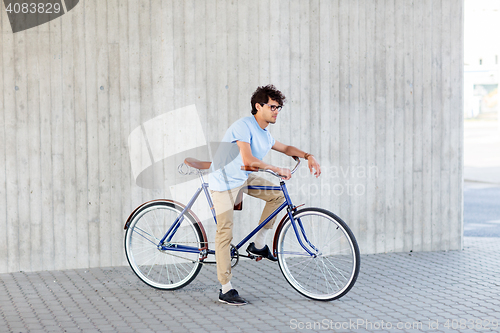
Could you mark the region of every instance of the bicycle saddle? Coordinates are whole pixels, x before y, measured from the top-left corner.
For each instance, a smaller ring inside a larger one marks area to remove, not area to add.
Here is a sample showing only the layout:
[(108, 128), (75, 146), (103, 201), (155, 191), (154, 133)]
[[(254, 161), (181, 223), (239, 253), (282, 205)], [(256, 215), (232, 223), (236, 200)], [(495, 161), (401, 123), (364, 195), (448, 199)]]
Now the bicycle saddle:
[(198, 159), (187, 157), (184, 161), (184, 163), (190, 167), (200, 170), (205, 170), (210, 168), (212, 162), (203, 161), (197, 160)]

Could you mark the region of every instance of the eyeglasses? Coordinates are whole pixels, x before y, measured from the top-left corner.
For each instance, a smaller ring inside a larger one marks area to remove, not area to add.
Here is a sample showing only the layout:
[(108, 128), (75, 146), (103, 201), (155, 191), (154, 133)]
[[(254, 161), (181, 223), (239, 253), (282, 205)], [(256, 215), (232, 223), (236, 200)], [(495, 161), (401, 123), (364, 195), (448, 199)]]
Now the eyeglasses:
[(258, 103), (262, 105), (260, 106), (267, 105), (270, 107), (270, 108), (272, 112), (276, 112), (274, 111), (280, 112), (282, 108), (282, 106), (281, 105), (275, 106), (277, 105), (272, 105), (265, 103)]

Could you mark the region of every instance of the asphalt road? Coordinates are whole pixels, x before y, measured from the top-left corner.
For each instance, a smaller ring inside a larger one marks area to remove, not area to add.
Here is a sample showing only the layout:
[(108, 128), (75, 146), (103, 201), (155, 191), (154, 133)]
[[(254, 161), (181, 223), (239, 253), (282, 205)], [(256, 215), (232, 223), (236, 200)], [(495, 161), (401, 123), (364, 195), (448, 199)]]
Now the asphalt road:
[(500, 186), (478, 183), (466, 182), (464, 188), (464, 236), (468, 237), (500, 237)]

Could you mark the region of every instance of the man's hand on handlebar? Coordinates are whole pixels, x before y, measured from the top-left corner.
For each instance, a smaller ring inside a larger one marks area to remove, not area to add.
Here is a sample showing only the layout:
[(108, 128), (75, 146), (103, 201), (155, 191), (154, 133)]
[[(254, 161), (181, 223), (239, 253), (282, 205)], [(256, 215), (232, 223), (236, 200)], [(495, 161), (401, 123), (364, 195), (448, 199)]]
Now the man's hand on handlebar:
[(291, 177), (291, 173), (290, 169), (286, 168), (281, 168), (277, 167), (275, 171), (277, 173), (285, 180), (289, 180)]
[(249, 171), (253, 172), (264, 171), (270, 173), (276, 177), (280, 177), (284, 180), (289, 180), (294, 172), (296, 171), (300, 163), (300, 159), (294, 155), (293, 158), (297, 163), (293, 169), (293, 170), (286, 168), (282, 168), (270, 165), (264, 164), (264, 168), (263, 166), (258, 164), (263, 164), (263, 162), (257, 159), (258, 165), (245, 165), (241, 166), (241, 170)]

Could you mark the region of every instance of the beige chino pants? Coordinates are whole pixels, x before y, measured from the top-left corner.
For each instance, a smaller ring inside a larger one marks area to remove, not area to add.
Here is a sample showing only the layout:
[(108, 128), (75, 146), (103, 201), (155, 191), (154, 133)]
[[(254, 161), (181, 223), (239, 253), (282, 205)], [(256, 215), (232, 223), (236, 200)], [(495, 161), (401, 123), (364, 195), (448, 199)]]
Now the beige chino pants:
[[(227, 191), (211, 191), (212, 198), (216, 214), (217, 224), (217, 228), (215, 238), (215, 249), (217, 272), (218, 281), (223, 285), (230, 281), (232, 276), (231, 269), (230, 245), (233, 237), (233, 215), (238, 193), (244, 187), (249, 185), (258, 186), (278, 186), (271, 182), (254, 174), (249, 174), (247, 182), (241, 186)], [(266, 201), (266, 203), (260, 219), (259, 224), (263, 221), (285, 201), (283, 193), (277, 190), (273, 191), (253, 190), (243, 189), (244, 193)], [(272, 229), (276, 216), (264, 226), (264, 228)]]

